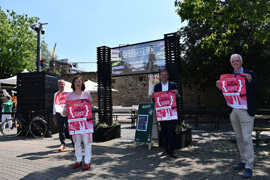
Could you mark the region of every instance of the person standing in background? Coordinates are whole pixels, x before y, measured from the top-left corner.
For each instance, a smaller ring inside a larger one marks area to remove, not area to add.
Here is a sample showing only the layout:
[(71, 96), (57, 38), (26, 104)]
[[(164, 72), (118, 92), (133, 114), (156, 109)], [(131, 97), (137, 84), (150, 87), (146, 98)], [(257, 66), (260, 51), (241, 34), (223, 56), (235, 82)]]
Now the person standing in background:
[[(3, 131), (6, 127), (5, 126), (5, 121), (10, 120), (8, 119), (12, 119), (11, 112), (12, 114), (13, 103), (11, 99), (10, 101), (10, 96), (6, 96), (2, 97), (2, 114), (3, 112), (1, 119), (1, 133), (4, 134)], [(8, 128), (11, 129), (12, 127), (12, 121), (8, 121)], [(8, 114), (5, 114), (6, 113)]]
[[(66, 132), (68, 128), (68, 123), (66, 115), (64, 113), (64, 107), (66, 102), (66, 98), (68, 94), (68, 92), (65, 92), (65, 82), (63, 79), (59, 79), (61, 80), (58, 80), (58, 89), (59, 89), (54, 95), (53, 114), (53, 120), (59, 131), (59, 139), (61, 144), (59, 148), (58, 147), (58, 151), (62, 151), (66, 149), (66, 145), (65, 141), (66, 137)], [(74, 146), (73, 140), (71, 138), (72, 144)]]
[[(175, 140), (175, 130), (177, 123), (177, 119), (173, 120), (167, 121), (160, 121), (161, 129), (160, 137), (161, 137), (162, 146), (163, 146), (165, 150), (163, 154), (161, 155), (168, 155), (173, 158), (177, 158), (174, 154), (175, 144), (174, 146)], [(166, 69), (160, 71), (160, 83), (156, 84), (154, 87), (154, 92), (168, 91), (175, 90), (175, 94), (178, 95), (177, 87), (175, 83), (170, 81), (168, 81), (168, 73)]]

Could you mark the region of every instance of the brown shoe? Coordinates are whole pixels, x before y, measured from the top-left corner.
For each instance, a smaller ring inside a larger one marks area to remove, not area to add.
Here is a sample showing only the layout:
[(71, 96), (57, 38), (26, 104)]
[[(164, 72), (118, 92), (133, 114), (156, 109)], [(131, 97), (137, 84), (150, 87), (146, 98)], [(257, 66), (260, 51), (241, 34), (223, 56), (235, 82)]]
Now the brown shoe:
[(73, 166), (72, 168), (75, 169), (81, 166), (82, 166), (82, 162), (76, 162)]
[(58, 149), (58, 151), (62, 151), (66, 149), (66, 146), (65, 145), (61, 145)]
[(90, 164), (85, 164), (82, 168), (82, 170), (87, 170), (91, 168), (91, 164), (89, 163)]

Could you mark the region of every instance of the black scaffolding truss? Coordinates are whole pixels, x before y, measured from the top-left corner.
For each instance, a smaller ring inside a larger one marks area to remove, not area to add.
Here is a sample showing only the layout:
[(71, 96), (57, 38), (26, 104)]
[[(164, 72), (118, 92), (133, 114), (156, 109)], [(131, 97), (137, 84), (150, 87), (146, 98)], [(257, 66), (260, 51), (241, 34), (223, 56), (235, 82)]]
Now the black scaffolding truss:
[(175, 82), (177, 86), (178, 91), (180, 96), (177, 101), (178, 115), (178, 119), (180, 123), (183, 119), (182, 113), (183, 115), (183, 92), (181, 79), (179, 71), (180, 71), (181, 61), (180, 39), (180, 36), (176, 33), (174, 33), (164, 34), (165, 48), (166, 68), (168, 72), (169, 76), (169, 80)]
[(98, 98), (99, 114), (98, 112), (99, 118), (99, 122), (103, 123), (104, 122), (108, 124), (108, 125), (112, 125), (112, 75), (111, 54), (111, 49), (106, 46), (102, 46), (97, 48), (97, 69), (98, 89)]

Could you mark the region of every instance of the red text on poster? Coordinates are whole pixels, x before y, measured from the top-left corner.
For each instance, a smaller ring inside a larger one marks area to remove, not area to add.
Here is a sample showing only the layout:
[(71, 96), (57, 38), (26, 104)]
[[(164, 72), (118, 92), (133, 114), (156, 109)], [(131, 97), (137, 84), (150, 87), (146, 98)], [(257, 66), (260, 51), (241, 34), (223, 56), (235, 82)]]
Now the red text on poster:
[(85, 99), (82, 99), (78, 100), (73, 100), (67, 101), (66, 106), (66, 107), (68, 114), (68, 119), (69, 133), (70, 135), (79, 134), (93, 133), (93, 129), (92, 112), (91, 104), (89, 100)]
[(247, 109), (247, 103), (246, 90), (245, 77), (241, 74), (223, 74), (220, 76), (220, 80), (222, 92), (226, 101), (227, 105), (232, 108), (241, 109)]
[(154, 93), (155, 99), (155, 103), (156, 115), (157, 121), (162, 121), (177, 120), (178, 118), (177, 112), (177, 108), (175, 92), (173, 91), (166, 91), (162, 92), (156, 92)]

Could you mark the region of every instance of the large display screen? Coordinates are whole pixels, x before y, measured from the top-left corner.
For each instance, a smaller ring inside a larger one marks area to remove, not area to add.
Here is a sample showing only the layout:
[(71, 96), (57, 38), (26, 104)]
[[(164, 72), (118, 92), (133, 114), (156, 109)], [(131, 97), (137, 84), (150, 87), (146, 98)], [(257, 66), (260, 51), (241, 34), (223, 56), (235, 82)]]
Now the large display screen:
[(112, 76), (129, 75), (134, 74), (155, 73), (164, 68), (165, 66), (165, 45), (164, 40), (157, 40), (155, 41), (147, 42), (138, 44), (119, 47), (113, 48), (111, 50), (112, 72)]

